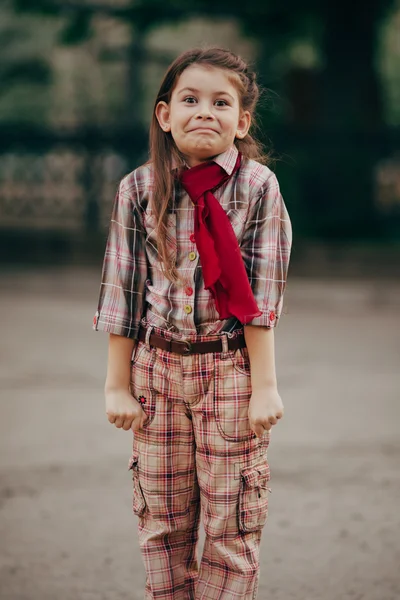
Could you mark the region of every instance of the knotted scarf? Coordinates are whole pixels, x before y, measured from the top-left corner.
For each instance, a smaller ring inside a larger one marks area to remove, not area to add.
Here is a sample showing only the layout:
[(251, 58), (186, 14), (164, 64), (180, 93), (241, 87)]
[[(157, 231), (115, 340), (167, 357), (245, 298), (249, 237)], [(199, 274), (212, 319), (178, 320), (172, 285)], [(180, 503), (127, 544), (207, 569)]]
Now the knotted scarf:
[(230, 176), (223, 168), (213, 161), (209, 161), (180, 172), (180, 181), (194, 204), (194, 235), (202, 266), (205, 289), (210, 290), (221, 320), (234, 316), (244, 325), (262, 314), (256, 303), (248, 278), (238, 242), (228, 216), (219, 202), (212, 193), (235, 174), (241, 163), (241, 156), (239, 152), (236, 163)]

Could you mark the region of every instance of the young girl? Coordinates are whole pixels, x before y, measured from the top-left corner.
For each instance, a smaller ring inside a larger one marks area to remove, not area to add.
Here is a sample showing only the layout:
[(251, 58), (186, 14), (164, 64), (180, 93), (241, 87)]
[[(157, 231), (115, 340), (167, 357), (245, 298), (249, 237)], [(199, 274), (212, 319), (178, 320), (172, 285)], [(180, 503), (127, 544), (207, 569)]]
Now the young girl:
[[(249, 600), (257, 597), (259, 573), (259, 548), (262, 529), (267, 519), (270, 471), (267, 460), (270, 430), (283, 415), (283, 405), (276, 386), (273, 329), (280, 317), (291, 245), (291, 224), (274, 174), (260, 162), (260, 145), (248, 134), (259, 93), (253, 74), (240, 57), (222, 49), (193, 50), (183, 53), (168, 69), (156, 99), (150, 133), (151, 159), (121, 181), (114, 206), (105, 256), (95, 329), (109, 332), (109, 353), (105, 390), (107, 419), (117, 427), (133, 431), (133, 452), (129, 463), (133, 474), (133, 511), (137, 516), (140, 547), (146, 571), (145, 599)], [(199, 567), (196, 556), (200, 510), (206, 537)]]

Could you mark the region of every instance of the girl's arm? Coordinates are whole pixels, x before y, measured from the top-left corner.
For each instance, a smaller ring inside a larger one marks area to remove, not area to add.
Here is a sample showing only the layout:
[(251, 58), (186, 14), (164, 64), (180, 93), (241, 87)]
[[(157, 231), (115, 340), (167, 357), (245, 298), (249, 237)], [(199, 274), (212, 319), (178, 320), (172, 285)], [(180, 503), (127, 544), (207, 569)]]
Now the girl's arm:
[(251, 367), (251, 376), (252, 390), (271, 388), (277, 388), (277, 383), (275, 365), (274, 336), (274, 329), (270, 328), (248, 325), (244, 325), (244, 333), (249, 355)]
[(284, 411), (282, 401), (278, 393), (275, 366), (274, 337), (274, 332), (273, 328), (269, 328), (257, 326), (246, 325), (244, 328), (244, 333), (249, 355), (251, 376), (252, 393), (249, 404), (249, 425), (259, 438), (282, 418)]
[(105, 387), (105, 393), (121, 390), (129, 391), (130, 383), (130, 378), (131, 360), (132, 354), (136, 341), (133, 339), (114, 334), (109, 334), (108, 356), (107, 373)]
[(106, 411), (107, 416), (110, 423), (114, 423), (117, 428), (130, 429), (136, 431), (141, 428), (147, 417), (141, 406), (132, 396), (130, 392), (131, 359), (133, 349), (136, 343), (133, 339), (110, 333), (109, 340), (107, 373), (105, 387)]
[(249, 420), (251, 429), (260, 437), (283, 416), (283, 404), (277, 390), (275, 367), (274, 338), (273, 330), (281, 315), (292, 241), (292, 231), (290, 219), (275, 175), (270, 173), (262, 186), (251, 198), (246, 228), (241, 245), (241, 251), (256, 302), (262, 314), (244, 326), (245, 337), (250, 359), (252, 394), (249, 405)]

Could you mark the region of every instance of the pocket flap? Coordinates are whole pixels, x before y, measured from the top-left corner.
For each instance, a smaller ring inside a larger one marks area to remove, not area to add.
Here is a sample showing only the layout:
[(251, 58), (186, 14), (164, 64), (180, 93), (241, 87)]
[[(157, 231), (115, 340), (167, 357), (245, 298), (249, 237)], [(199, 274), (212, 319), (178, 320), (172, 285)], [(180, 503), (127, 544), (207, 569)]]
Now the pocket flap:
[(128, 466), (128, 470), (130, 470), (136, 467), (139, 459), (139, 455), (138, 453), (134, 453), (129, 460)]
[(254, 488), (265, 487), (266, 482), (269, 481), (270, 476), (270, 472), (268, 464), (263, 463), (258, 465), (250, 467), (247, 467), (241, 470), (241, 475), (247, 487)]

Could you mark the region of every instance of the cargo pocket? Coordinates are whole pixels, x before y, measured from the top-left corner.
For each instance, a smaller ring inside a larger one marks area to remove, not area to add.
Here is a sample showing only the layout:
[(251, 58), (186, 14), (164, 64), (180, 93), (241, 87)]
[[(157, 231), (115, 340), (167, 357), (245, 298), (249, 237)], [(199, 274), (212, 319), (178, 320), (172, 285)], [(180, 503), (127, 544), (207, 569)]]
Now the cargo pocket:
[(139, 455), (136, 453), (132, 455), (132, 456), (129, 462), (129, 468), (132, 472), (133, 488), (133, 512), (138, 516), (142, 516), (145, 511), (146, 507), (145, 499), (143, 493), (139, 479)]
[(240, 471), (241, 476), (238, 511), (238, 520), (239, 530), (244, 533), (256, 531), (262, 528), (266, 524), (268, 513), (268, 496), (271, 490), (267, 485), (270, 479), (270, 472), (268, 462), (264, 462), (254, 466), (244, 468)]

